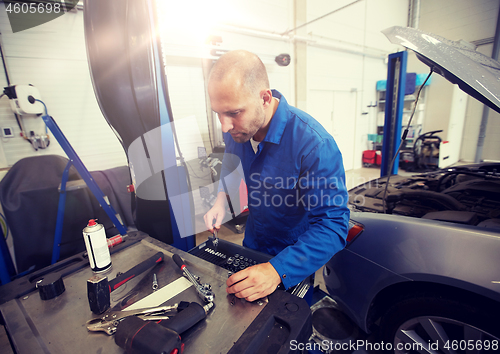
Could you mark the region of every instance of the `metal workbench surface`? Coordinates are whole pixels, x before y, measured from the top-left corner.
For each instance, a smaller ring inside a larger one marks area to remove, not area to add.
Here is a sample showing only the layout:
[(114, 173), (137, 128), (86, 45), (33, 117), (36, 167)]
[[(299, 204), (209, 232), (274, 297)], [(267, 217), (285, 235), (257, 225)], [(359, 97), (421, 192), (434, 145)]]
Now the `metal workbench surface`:
[[(111, 306), (115, 308), (127, 307), (153, 293), (152, 286), (153, 272), (157, 275), (159, 290), (182, 276), (182, 272), (171, 259), (173, 251), (181, 256), (190, 270), (201, 278), (201, 282), (211, 284), (215, 297), (215, 308), (210, 312), (205, 320), (200, 322), (182, 335), (182, 340), (185, 345), (184, 353), (227, 353), (258, 315), (269, 304), (264, 301), (250, 303), (226, 294), (227, 271), (214, 265), (147, 236), (139, 242), (112, 254), (112, 268), (104, 275), (113, 280), (119, 272), (124, 273), (131, 268), (159, 251), (164, 253), (166, 260), (111, 293)], [(65, 292), (54, 299), (43, 301), (36, 290), (0, 305), (0, 310), (16, 353), (124, 353), (115, 343), (113, 337), (101, 332), (89, 332), (86, 327), (86, 321), (99, 316), (90, 311), (87, 295), (87, 280), (94, 275), (89, 265), (63, 277)], [(183, 301), (203, 303), (198, 296), (194, 287), (190, 287), (169, 299), (166, 294), (164, 305), (169, 305)]]

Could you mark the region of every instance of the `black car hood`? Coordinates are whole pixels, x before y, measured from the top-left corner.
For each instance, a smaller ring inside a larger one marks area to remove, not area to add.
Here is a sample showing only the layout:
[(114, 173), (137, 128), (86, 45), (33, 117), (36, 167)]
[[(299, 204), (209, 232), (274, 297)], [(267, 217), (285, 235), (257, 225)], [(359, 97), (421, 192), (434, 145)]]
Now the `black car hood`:
[(500, 66), (499, 62), (476, 51), (474, 45), (463, 41), (451, 41), (436, 35), (412, 28), (396, 26), (382, 31), (392, 43), (403, 46), (414, 51), (419, 59), (433, 70), (454, 84), (458, 84), (462, 90), (494, 110), (500, 113)]

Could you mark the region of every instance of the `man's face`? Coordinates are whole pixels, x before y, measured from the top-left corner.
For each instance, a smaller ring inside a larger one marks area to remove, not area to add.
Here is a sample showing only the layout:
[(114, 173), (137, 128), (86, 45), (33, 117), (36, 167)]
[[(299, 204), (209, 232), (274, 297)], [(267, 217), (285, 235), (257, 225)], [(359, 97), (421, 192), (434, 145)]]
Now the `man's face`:
[(216, 112), (221, 123), (223, 133), (229, 132), (234, 140), (239, 143), (244, 143), (250, 140), (263, 125), (265, 121), (265, 111), (258, 94), (252, 94), (246, 89), (236, 83), (222, 82), (210, 82), (208, 89), (212, 110)]

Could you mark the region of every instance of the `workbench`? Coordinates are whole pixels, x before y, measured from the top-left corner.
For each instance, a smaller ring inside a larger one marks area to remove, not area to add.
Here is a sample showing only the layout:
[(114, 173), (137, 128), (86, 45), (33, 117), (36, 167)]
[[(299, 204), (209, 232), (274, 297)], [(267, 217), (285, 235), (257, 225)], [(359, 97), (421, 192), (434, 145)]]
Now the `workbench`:
[[(226, 293), (227, 271), (197, 257), (156, 240), (138, 231), (112, 252), (112, 268), (102, 275), (112, 279), (160, 251), (165, 255), (164, 261), (130, 281), (111, 293), (111, 306), (113, 310), (126, 308), (143, 299), (153, 298), (154, 292), (151, 284), (155, 273), (159, 287), (157, 292), (182, 277), (182, 272), (172, 260), (172, 254), (179, 254), (191, 272), (200, 277), (201, 282), (210, 284), (215, 295), (215, 306), (208, 314), (206, 318), (181, 335), (185, 348), (184, 353), (288, 353), (291, 339), (306, 343), (311, 333), (311, 311), (306, 301), (279, 289), (262, 301), (249, 302)], [(89, 332), (86, 327), (86, 321), (100, 316), (91, 312), (87, 297), (87, 280), (94, 275), (88, 264), (84, 253), (0, 287), (0, 312), (3, 318), (6, 330), (16, 353), (124, 353), (122, 349), (115, 344), (114, 337), (101, 332)], [(62, 294), (50, 300), (41, 300), (35, 282), (51, 274), (61, 274), (66, 289)], [(190, 286), (179, 292), (161, 293), (165, 300), (161, 305), (171, 305), (182, 301), (204, 303), (198, 296), (194, 287)]]

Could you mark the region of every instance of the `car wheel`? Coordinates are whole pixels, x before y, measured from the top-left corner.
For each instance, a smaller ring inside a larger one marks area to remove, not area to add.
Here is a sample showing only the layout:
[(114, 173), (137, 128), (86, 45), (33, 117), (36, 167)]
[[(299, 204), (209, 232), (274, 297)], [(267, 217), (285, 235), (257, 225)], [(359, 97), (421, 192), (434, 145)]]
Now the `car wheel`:
[(479, 353), (498, 352), (500, 348), (500, 332), (498, 324), (498, 318), (491, 313), (452, 300), (435, 297), (422, 297), (401, 301), (391, 307), (383, 317), (380, 324), (380, 336), (385, 349), (390, 352), (405, 354), (416, 353)]

